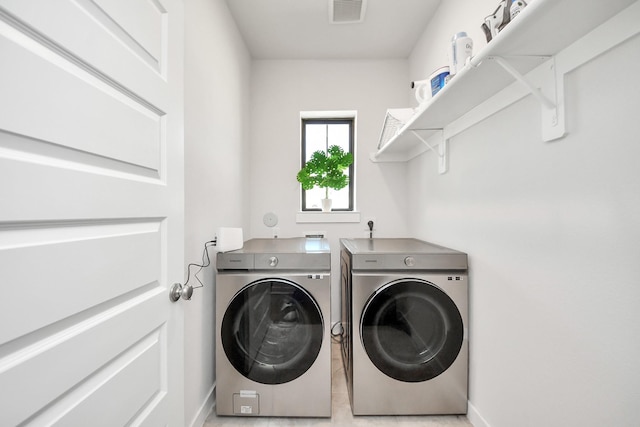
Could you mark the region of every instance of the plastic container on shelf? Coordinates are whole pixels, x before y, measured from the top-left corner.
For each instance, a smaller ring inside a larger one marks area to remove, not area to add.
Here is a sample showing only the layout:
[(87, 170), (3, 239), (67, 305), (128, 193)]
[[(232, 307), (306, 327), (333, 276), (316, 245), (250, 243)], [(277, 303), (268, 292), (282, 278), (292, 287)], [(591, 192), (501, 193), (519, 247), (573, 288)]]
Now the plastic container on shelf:
[(431, 88), (432, 96), (435, 96), (445, 85), (447, 77), (450, 73), (450, 66), (443, 66), (434, 71), (429, 78), (431, 82)]
[(468, 36), (466, 32), (458, 32), (452, 37), (450, 51), (451, 58), (450, 73), (451, 75), (455, 75), (465, 66), (467, 61), (472, 57), (473, 51), (473, 40)]

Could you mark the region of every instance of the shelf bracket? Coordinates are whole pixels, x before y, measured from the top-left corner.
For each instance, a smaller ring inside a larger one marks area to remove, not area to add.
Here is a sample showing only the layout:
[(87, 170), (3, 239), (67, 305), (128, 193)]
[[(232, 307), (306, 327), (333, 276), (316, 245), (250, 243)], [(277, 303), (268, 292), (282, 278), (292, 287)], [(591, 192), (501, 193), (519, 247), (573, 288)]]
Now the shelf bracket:
[(542, 94), (541, 90), (536, 87), (519, 72), (510, 64), (503, 58), (498, 56), (490, 57), (490, 58), (496, 61), (501, 67), (515, 78), (527, 88), (531, 93), (535, 97), (539, 100), (543, 107), (550, 109), (555, 109), (556, 105)]
[(565, 135), (564, 110), (564, 75), (556, 75), (555, 57), (551, 57), (541, 68), (541, 88), (536, 87), (533, 83), (512, 66), (505, 58), (498, 56), (492, 56), (487, 59), (493, 60), (525, 87), (540, 103), (542, 108), (542, 136), (544, 141), (551, 141), (560, 138)]
[(437, 149), (420, 135), (416, 130), (411, 130), (411, 133), (417, 138), (430, 150), (435, 153), (438, 157), (439, 166), (438, 168), (439, 174), (445, 174), (448, 170), (448, 139), (444, 139), (444, 133), (443, 129), (437, 129), (440, 133), (440, 140), (437, 145)]

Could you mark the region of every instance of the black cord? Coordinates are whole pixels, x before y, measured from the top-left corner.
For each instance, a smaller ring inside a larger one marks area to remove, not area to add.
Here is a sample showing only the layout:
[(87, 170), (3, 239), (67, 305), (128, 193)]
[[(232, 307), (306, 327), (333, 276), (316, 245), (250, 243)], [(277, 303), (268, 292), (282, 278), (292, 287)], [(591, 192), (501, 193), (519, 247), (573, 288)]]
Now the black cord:
[[(344, 336), (344, 329), (342, 323), (343, 322), (336, 322), (331, 328), (331, 337), (334, 342), (338, 343), (342, 343)], [(336, 327), (340, 327), (339, 332), (335, 333), (334, 331)]]
[(202, 269), (208, 267), (211, 263), (208, 251), (208, 247), (216, 245), (216, 239), (211, 241), (205, 242), (203, 252), (202, 259), (202, 264), (190, 263), (187, 268), (187, 279), (184, 284), (185, 287), (190, 279), (190, 274), (191, 270), (190, 270), (192, 266), (199, 267), (198, 271), (194, 275), (195, 279), (199, 282), (200, 286), (195, 286), (192, 288), (200, 288), (204, 286), (200, 279), (199, 280), (198, 275)]

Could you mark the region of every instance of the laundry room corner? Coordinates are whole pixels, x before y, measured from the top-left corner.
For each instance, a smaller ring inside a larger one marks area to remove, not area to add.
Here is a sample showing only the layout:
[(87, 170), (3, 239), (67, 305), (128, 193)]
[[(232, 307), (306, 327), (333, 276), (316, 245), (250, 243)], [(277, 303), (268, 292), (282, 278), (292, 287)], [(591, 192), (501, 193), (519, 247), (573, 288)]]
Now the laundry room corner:
[[(203, 253), (205, 243), (213, 240), (219, 227), (248, 227), (246, 166), (249, 104), (249, 79), (251, 58), (224, 1), (193, 0), (185, 3), (185, 252), (185, 264), (184, 281), (187, 277), (186, 264), (206, 262)], [(185, 315), (185, 426), (201, 427), (214, 402), (215, 373), (214, 330), (214, 307), (215, 253), (210, 247), (209, 254), (211, 265), (198, 273), (198, 268), (191, 267), (190, 282), (195, 288), (191, 301), (182, 301)]]

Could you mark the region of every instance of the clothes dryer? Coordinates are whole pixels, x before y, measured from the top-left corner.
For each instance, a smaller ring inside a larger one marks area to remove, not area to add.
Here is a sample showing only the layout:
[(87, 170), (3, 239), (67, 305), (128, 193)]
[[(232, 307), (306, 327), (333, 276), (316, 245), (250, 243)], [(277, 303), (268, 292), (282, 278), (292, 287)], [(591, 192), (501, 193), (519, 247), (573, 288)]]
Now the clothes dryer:
[(344, 331), (342, 354), (353, 415), (395, 415), (462, 414), (467, 412), (468, 362), (467, 312), (468, 294), (467, 254), (415, 239), (376, 239), (341, 239), (341, 283), (343, 299), (343, 321)]
[(331, 417), (330, 284), (330, 250), (327, 240), (314, 238), (279, 239), (253, 239), (246, 242), (241, 250), (217, 254), (216, 301), (216, 411), (218, 415), (263, 416)]

